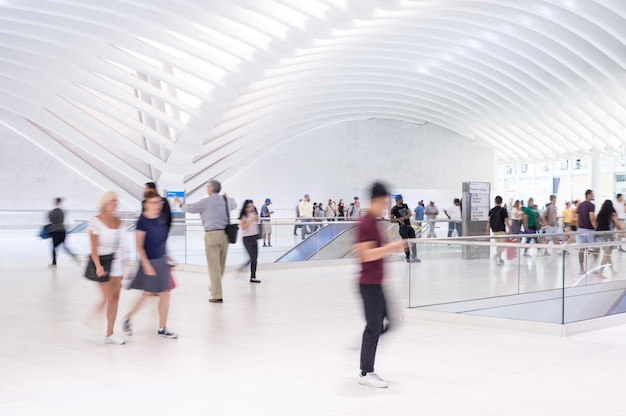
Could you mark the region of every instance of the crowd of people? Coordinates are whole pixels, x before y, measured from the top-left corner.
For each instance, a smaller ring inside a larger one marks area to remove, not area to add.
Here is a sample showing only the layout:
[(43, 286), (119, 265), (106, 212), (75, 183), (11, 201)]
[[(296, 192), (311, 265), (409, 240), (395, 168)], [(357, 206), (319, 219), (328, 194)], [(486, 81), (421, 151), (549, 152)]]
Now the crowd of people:
[[(367, 386), (383, 388), (389, 384), (373, 371), (378, 339), (390, 327), (382, 284), (384, 275), (383, 260), (391, 252), (404, 250), (407, 262), (418, 262), (415, 244), (407, 241), (416, 237), (411, 221), (413, 217), (420, 226), (421, 221), (435, 219), (440, 212), (433, 200), (426, 206), (422, 200), (412, 212), (401, 196), (396, 194), (389, 213), (390, 221), (398, 223), (401, 240), (386, 244), (376, 224), (391, 205), (389, 193), (383, 184), (375, 183), (371, 189), (370, 208), (362, 214), (358, 196), (346, 210), (342, 199), (337, 205), (330, 199), (326, 205), (312, 203), (308, 193), (298, 204), (296, 213), (302, 229), (302, 240), (311, 232), (314, 218), (324, 218), (330, 221), (350, 219), (358, 220), (354, 247), (361, 266), (359, 285), (366, 323), (362, 338), (359, 383)], [(528, 243), (540, 241), (567, 245), (576, 236), (579, 243), (616, 240), (614, 230), (623, 230), (626, 208), (622, 195), (618, 194), (615, 201), (605, 200), (596, 215), (593, 191), (587, 190), (583, 202), (567, 202), (559, 220), (556, 195), (552, 195), (541, 214), (531, 197), (525, 206), (519, 199), (508, 209), (499, 195), (494, 199), (495, 205), (489, 212), (486, 232), (501, 236), (513, 233)], [(136, 224), (136, 248), (140, 264), (128, 287), (141, 292), (121, 321), (123, 333), (132, 336), (132, 319), (146, 299), (155, 296), (159, 297), (157, 336), (176, 340), (179, 336), (167, 328), (171, 290), (175, 287), (166, 245), (172, 221), (168, 200), (160, 196), (154, 183), (148, 183), (145, 188), (141, 214)], [(104, 313), (106, 317), (105, 344), (124, 345), (126, 340), (114, 333), (122, 282), (123, 271), (122, 222), (116, 214), (118, 202), (115, 192), (106, 192), (100, 199), (99, 214), (89, 220), (90, 261), (95, 269), (95, 280), (102, 295), (88, 320)], [(211, 179), (207, 184), (207, 196), (194, 203), (184, 202), (177, 198), (175, 202), (183, 212), (199, 213), (205, 232), (205, 249), (211, 285), (209, 303), (224, 303), (221, 283), (230, 241), (225, 231), (230, 221), (230, 212), (238, 207), (234, 199), (221, 193), (221, 183)], [(239, 216), (244, 246), (250, 258), (250, 283), (260, 283), (256, 276), (259, 240), (263, 235), (263, 246), (271, 246), (270, 201), (268, 197), (259, 212), (251, 199), (244, 200)], [(53, 265), (56, 261), (55, 248), (64, 241), (63, 215), (58, 198), (55, 209), (49, 213), (49, 220), (56, 225), (51, 231), (53, 242)], [(450, 221), (448, 236), (461, 235), (461, 201), (455, 198), (452, 205), (443, 211)], [(609, 267), (612, 246), (604, 248), (600, 268)], [(579, 253), (580, 273), (585, 273), (584, 258), (587, 250), (581, 249)], [(503, 265), (502, 247), (497, 247), (496, 264)], [(550, 255), (547, 249), (542, 254)]]
[(315, 232), (321, 226), (321, 222), (326, 221), (330, 222), (337, 221), (358, 220), (362, 215), (360, 200), (356, 195), (353, 200), (347, 207), (343, 199), (340, 199), (338, 203), (329, 198), (327, 204), (312, 202), (309, 194), (305, 194), (299, 201), (295, 208), (295, 217), (297, 222), (294, 225), (293, 234), (297, 236), (297, 231), (301, 230), (301, 239), (304, 240), (309, 235)]
[[(365, 312), (366, 326), (363, 334), (359, 383), (373, 387), (387, 387), (388, 383), (374, 373), (374, 360), (379, 337), (389, 326), (382, 286), (382, 262), (387, 253), (404, 248), (408, 259), (410, 251), (404, 240), (384, 244), (376, 222), (388, 205), (389, 195), (384, 185), (377, 183), (372, 188), (370, 209), (362, 216), (358, 196), (346, 210), (342, 200), (337, 205), (330, 199), (327, 206), (311, 203), (309, 194), (298, 204), (298, 218), (303, 224), (302, 239), (311, 231), (305, 229), (311, 219), (324, 217), (330, 220), (353, 219), (359, 221), (355, 245), (362, 267), (359, 285)], [(121, 321), (122, 330), (128, 337), (133, 335), (133, 318), (147, 298), (155, 296), (159, 297), (157, 336), (176, 340), (179, 336), (167, 328), (171, 291), (175, 286), (171, 271), (172, 264), (167, 254), (167, 239), (173, 222), (168, 200), (160, 196), (154, 183), (146, 183), (141, 213), (136, 223), (136, 249), (139, 262), (137, 270), (128, 287), (141, 292)], [(114, 332), (124, 272), (123, 257), (123, 222), (116, 214), (119, 201), (115, 192), (105, 192), (99, 200), (99, 213), (88, 221), (90, 252), (87, 270), (95, 270), (92, 275), (86, 271), (84, 276), (98, 284), (101, 296), (85, 323), (105, 313), (106, 321), (104, 344), (125, 345), (125, 339)], [(226, 256), (230, 242), (225, 231), (230, 221), (230, 212), (238, 206), (234, 200), (221, 192), (221, 183), (212, 179), (207, 184), (207, 196), (194, 203), (188, 203), (176, 198), (175, 203), (184, 212), (199, 213), (205, 230), (205, 249), (210, 279), (211, 303), (223, 303), (221, 280), (224, 272)], [(268, 208), (272, 201), (267, 198), (259, 213), (252, 200), (244, 200), (239, 217), (244, 246), (250, 257), (250, 283), (260, 283), (256, 276), (258, 240), (263, 233), (263, 246), (271, 246), (271, 228), (269, 219), (273, 211)], [(53, 265), (56, 265), (56, 248), (65, 240), (64, 213), (59, 207), (61, 200), (57, 198), (55, 208), (48, 213), (52, 226), (48, 227), (53, 241)], [(405, 229), (412, 214), (400, 196), (391, 215), (399, 221), (401, 229)], [(412, 237), (401, 230), (402, 237)]]
[[(556, 195), (550, 195), (549, 202), (541, 212), (531, 196), (525, 205), (520, 199), (513, 201), (509, 210), (502, 205), (502, 199), (499, 195), (495, 199), (495, 207), (490, 210), (486, 233), (492, 232), (496, 235), (511, 234), (518, 235), (518, 240), (527, 243), (536, 242), (567, 245), (576, 242), (581, 243), (608, 242), (622, 239), (614, 231), (624, 229), (624, 223), (626, 216), (626, 204), (622, 194), (618, 193), (614, 201), (608, 199), (603, 202), (596, 214), (593, 190), (586, 190), (584, 200), (567, 201), (564, 208), (559, 215)], [(603, 273), (604, 268), (611, 268), (611, 253), (615, 246), (608, 246), (604, 248), (600, 262), (600, 275), (606, 277)], [(600, 255), (596, 250), (579, 250), (580, 275), (586, 273), (585, 266), (585, 253)], [(496, 262), (499, 266), (504, 264), (504, 260), (501, 255), (503, 247), (497, 247)], [(546, 248), (541, 252), (545, 257), (550, 255), (550, 250)], [(530, 256), (527, 246), (523, 251), (523, 256)], [(618, 242), (618, 251), (626, 252)], [(565, 248), (565, 253), (570, 253)]]
[[(301, 230), (300, 236), (303, 240), (318, 229), (324, 221), (357, 221), (366, 213), (361, 208), (359, 197), (355, 196), (347, 208), (342, 198), (338, 203), (329, 198), (327, 204), (312, 202), (309, 194), (305, 194), (303, 199), (300, 199), (295, 208), (295, 214), (296, 222), (293, 229), (293, 235), (298, 236), (297, 230)], [(436, 221), (439, 214), (439, 209), (432, 200), (427, 205), (421, 199), (413, 211), (408, 211), (401, 216), (406, 217), (401, 223), (402, 235), (411, 235), (407, 228), (412, 228), (411, 219), (415, 220), (418, 227), (422, 227), (423, 223), (427, 224), (426, 233), (427, 238), (437, 238), (436, 231)], [(448, 231), (448, 237), (462, 236), (461, 211), (462, 204), (460, 198), (454, 198), (452, 205), (443, 211), (449, 220)], [(395, 221), (393, 217), (390, 212), (390, 220)], [(405, 238), (416, 238), (413, 230), (413, 237)], [(413, 261), (419, 260), (414, 256)], [(401, 200), (403, 195), (399, 195)], [(396, 207), (391, 207), (392, 211)]]

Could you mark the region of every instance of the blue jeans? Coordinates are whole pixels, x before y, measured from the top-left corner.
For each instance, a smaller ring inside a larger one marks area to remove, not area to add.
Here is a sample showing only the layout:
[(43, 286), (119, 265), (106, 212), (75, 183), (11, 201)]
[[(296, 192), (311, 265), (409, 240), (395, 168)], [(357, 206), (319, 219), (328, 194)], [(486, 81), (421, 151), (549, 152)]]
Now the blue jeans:
[(302, 218), (300, 219), (303, 224), (301, 226), (301, 231), (302, 229), (301, 236), (302, 240), (304, 240), (306, 236), (306, 234), (310, 234), (314, 231), (308, 228), (311, 226), (305, 223), (312, 222), (314, 218)]
[(456, 228), (457, 234), (460, 238), (462, 235), (462, 224), (458, 222), (449, 222), (448, 237), (452, 237), (453, 232)]

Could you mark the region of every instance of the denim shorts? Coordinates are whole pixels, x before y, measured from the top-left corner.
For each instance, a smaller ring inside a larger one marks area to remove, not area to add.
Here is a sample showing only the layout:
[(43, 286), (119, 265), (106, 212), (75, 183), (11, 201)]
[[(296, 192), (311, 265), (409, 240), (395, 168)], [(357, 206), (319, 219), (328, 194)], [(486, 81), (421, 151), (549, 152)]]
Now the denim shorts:
[(595, 230), (581, 228), (577, 228), (577, 242), (581, 244), (591, 243), (595, 243), (595, 237), (594, 232)]

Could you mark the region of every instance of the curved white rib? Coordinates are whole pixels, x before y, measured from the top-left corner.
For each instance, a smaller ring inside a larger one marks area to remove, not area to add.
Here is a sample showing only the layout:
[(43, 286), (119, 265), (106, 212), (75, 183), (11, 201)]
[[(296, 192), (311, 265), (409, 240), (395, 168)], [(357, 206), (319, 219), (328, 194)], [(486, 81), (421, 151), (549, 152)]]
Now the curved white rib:
[(250, 161), (305, 132), (330, 124), (374, 117), (434, 123), (492, 146), (498, 159), (516, 161), (580, 157), (593, 153), (623, 154), (626, 137), (626, 2), (619, 0), (439, 0), (435, 1), (387, 0), (237, 0), (209, 3), (198, 0), (49, 0), (7, 0), (0, 4), (0, 112), (5, 115), (0, 122), (48, 149), (68, 164), (86, 163), (132, 194), (147, 180), (167, 181), (194, 190), (210, 177), (228, 178), (236, 174), (242, 161)]

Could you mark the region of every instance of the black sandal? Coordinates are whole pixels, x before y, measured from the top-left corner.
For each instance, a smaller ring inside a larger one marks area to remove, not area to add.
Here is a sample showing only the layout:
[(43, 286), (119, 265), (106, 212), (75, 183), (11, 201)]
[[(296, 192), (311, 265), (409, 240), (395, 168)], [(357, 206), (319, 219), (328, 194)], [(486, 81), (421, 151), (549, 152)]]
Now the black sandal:
[(256, 278), (251, 278), (250, 281), (252, 283), (261, 283), (261, 280), (255, 279)]

